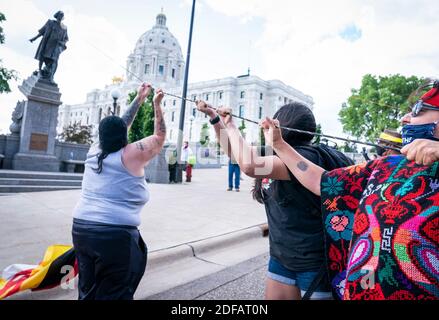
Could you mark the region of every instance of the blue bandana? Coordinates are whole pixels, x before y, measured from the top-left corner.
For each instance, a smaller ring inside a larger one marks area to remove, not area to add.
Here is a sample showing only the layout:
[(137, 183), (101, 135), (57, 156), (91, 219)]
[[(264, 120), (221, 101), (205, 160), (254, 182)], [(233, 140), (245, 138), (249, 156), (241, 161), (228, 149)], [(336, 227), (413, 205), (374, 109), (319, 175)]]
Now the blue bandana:
[(412, 142), (416, 139), (428, 139), (432, 140), (439, 141), (439, 139), (438, 139), (434, 137), (434, 133), (437, 123), (438, 122), (432, 122), (434, 123), (430, 123), (421, 125), (405, 125), (402, 129), (402, 140), (403, 146), (404, 146)]

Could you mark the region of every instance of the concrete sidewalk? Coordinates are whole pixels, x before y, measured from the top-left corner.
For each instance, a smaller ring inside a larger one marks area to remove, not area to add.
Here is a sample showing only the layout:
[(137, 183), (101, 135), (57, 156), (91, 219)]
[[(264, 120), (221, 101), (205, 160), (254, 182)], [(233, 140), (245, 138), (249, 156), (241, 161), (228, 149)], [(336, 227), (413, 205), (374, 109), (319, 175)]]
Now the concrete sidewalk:
[[(206, 169), (194, 170), (192, 182), (179, 185), (167, 185), (149, 184), (151, 199), (142, 212), (142, 223), (140, 230), (149, 250), (147, 270), (136, 294), (137, 299), (145, 298), (176, 287), (264, 253), (268, 251), (268, 240), (262, 236), (262, 227), (266, 222), (264, 207), (252, 199), (250, 192), (254, 180), (247, 177), (242, 181), (241, 192), (227, 192), (227, 166), (220, 169)], [(71, 244), (71, 213), (80, 195), (80, 190), (31, 193), (0, 196), (0, 270), (13, 263), (35, 264), (40, 261), (45, 250), (50, 244)], [(41, 292), (24, 292), (11, 297), (17, 299), (76, 299), (76, 292), (72, 290), (54, 289)]]

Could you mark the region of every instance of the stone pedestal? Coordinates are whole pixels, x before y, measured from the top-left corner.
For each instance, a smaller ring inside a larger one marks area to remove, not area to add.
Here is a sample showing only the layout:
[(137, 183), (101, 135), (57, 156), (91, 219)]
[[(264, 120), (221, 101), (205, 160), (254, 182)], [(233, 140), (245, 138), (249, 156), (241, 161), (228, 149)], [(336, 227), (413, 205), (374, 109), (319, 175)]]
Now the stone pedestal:
[(12, 166), (14, 170), (49, 171), (57, 172), (60, 168), (60, 164), (55, 154), (55, 147), (56, 131), (58, 115), (58, 107), (62, 103), (60, 100), (61, 94), (57, 85), (38, 78), (34, 75), (23, 81), (19, 89), (26, 97), (20, 134), (19, 152), (13, 156)]
[(161, 151), (157, 156), (153, 158), (145, 168), (145, 178), (148, 182), (153, 183), (158, 183), (165, 184), (169, 183), (169, 173), (168, 164), (166, 160), (166, 154), (167, 144)]

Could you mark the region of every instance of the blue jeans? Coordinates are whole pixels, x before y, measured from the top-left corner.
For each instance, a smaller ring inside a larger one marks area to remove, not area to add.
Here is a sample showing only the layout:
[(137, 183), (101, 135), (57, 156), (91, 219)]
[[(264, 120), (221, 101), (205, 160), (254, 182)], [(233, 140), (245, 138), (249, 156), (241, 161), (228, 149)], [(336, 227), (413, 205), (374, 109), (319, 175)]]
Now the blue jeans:
[(235, 189), (239, 189), (240, 185), (240, 168), (238, 164), (233, 164), (229, 162), (229, 167), (228, 165), (229, 173), (228, 171), (229, 188), (232, 189), (233, 189), (233, 173), (235, 176)]
[[(314, 279), (320, 270), (300, 272), (295, 272), (288, 269), (283, 266), (276, 258), (270, 257), (268, 267), (268, 271), (267, 276), (271, 279), (279, 282), (284, 284), (298, 287), (301, 291), (302, 297), (310, 286)], [(330, 286), (327, 277), (325, 276), (322, 281), (316, 289), (314, 293), (312, 294), (311, 299), (332, 299), (332, 296)]]

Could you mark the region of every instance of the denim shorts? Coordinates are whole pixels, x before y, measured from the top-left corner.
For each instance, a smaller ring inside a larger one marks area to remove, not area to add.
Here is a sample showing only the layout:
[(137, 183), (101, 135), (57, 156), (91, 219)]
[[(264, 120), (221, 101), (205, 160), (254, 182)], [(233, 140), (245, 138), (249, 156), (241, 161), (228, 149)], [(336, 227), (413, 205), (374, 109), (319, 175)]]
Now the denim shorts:
[[(267, 276), (271, 279), (279, 282), (284, 284), (298, 287), (301, 291), (301, 295), (304, 295), (319, 272), (319, 270), (311, 271), (299, 272), (295, 272), (288, 269), (283, 266), (279, 261), (272, 257), (270, 257)], [(332, 299), (332, 295), (329, 283), (326, 276), (325, 276), (312, 295), (310, 299)]]

